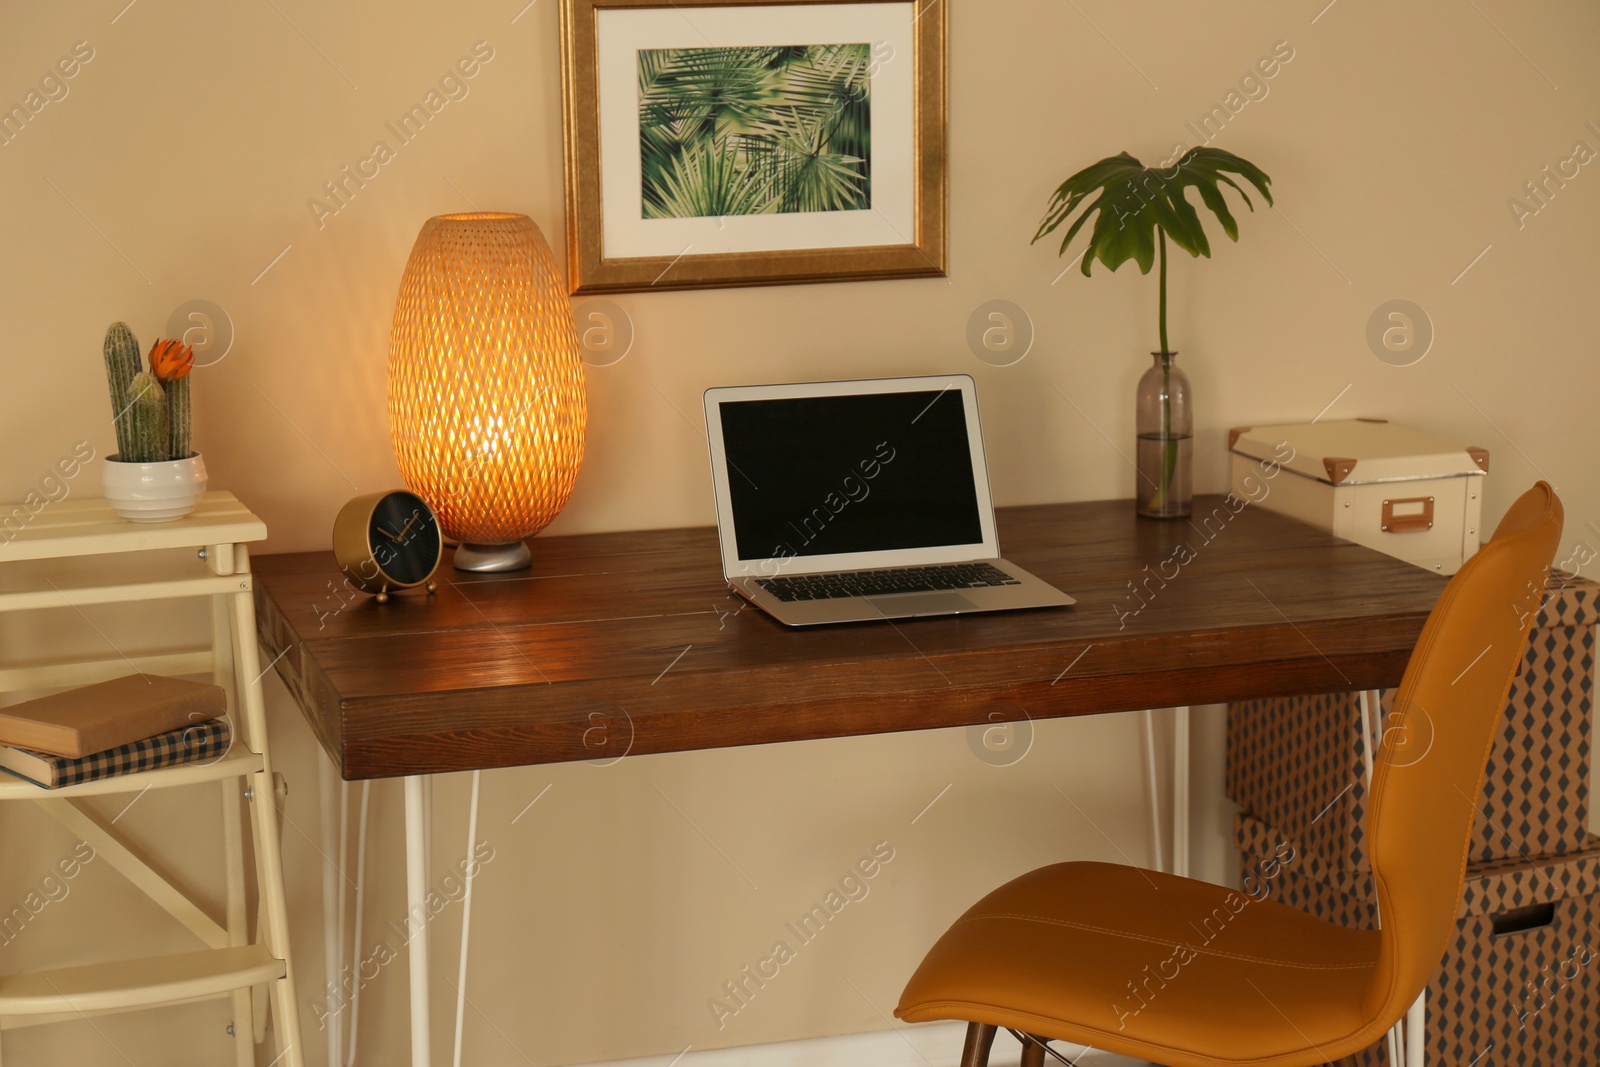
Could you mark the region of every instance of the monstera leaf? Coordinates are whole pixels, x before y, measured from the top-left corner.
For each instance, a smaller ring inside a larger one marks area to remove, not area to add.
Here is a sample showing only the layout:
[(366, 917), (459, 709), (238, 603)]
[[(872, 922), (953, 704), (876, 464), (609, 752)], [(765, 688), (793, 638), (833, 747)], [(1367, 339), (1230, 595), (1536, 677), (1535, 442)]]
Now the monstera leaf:
[(1253, 205), (1244, 189), (1227, 174), (1241, 175), (1271, 206), (1270, 177), (1255, 165), (1225, 150), (1206, 147), (1190, 150), (1172, 167), (1151, 169), (1126, 152), (1102, 160), (1072, 175), (1056, 190), (1034, 239), (1035, 243), (1083, 208), (1064, 236), (1058, 254), (1064, 255), (1078, 232), (1094, 217), (1088, 246), (1082, 256), (1081, 271), (1087, 278), (1096, 259), (1113, 271), (1132, 258), (1146, 274), (1159, 256), (1161, 268), (1160, 329), (1162, 351), (1167, 351), (1165, 245), (1167, 238), (1194, 257), (1210, 256), (1211, 250), (1199, 213), (1185, 194), (1191, 186), (1198, 191), (1202, 205), (1214, 214), (1230, 239), (1238, 241), (1238, 227), (1219, 186), (1229, 185), (1253, 212)]
[(1204, 205), (1216, 215), (1229, 238), (1238, 240), (1237, 224), (1218, 186), (1225, 184), (1233, 188), (1253, 211), (1248, 195), (1226, 172), (1231, 171), (1248, 180), (1271, 205), (1270, 177), (1249, 161), (1221, 149), (1203, 148), (1190, 151), (1172, 168), (1149, 168), (1126, 152), (1097, 162), (1067, 179), (1056, 191), (1034, 241), (1053, 231), (1093, 194), (1099, 193), (1069, 229), (1059, 249), (1063, 255), (1073, 238), (1091, 217), (1098, 216), (1083, 260), (1082, 273), (1089, 277), (1092, 261), (1097, 259), (1113, 271), (1132, 257), (1147, 274), (1154, 262), (1157, 230), (1164, 232), (1175, 244), (1197, 257), (1210, 255), (1210, 245), (1194, 205), (1184, 196), (1189, 186), (1197, 189)]

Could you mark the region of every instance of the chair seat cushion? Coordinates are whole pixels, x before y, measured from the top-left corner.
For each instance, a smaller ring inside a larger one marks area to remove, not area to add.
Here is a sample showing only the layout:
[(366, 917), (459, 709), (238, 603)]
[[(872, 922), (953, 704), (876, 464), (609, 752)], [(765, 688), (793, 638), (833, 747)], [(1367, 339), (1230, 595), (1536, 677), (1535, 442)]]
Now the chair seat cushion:
[(969, 909), (934, 946), (905, 989), (895, 1015), (908, 1021), (951, 1019), (988, 1023), (1180, 1067), (1231, 1064), (1286, 1066), (1325, 1063), (1375, 1041), (1361, 1010), (1379, 952), (1379, 934), (1334, 926), (1289, 907), (1232, 889), (1128, 866), (1099, 863), (1065, 863), (1035, 870), (1002, 886)]

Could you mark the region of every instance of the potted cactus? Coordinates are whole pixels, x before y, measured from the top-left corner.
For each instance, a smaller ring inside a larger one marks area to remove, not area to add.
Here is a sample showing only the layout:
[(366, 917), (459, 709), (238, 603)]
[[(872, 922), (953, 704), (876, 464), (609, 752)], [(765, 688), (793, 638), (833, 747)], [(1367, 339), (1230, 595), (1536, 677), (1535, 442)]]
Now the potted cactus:
[(109, 326), (104, 343), (104, 355), (119, 452), (106, 458), (102, 471), (102, 493), (118, 513), (135, 522), (158, 522), (179, 518), (193, 510), (206, 488), (206, 472), (201, 455), (190, 448), (190, 375), (193, 365), (193, 349), (176, 340), (158, 340), (150, 350), (147, 370), (142, 368), (138, 342), (126, 324), (119, 322)]

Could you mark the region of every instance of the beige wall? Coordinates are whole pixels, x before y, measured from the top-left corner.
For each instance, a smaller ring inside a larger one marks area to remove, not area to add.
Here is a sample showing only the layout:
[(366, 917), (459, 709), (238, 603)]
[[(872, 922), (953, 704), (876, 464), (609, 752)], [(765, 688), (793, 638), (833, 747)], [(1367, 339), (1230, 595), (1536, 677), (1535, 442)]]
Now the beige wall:
[[(1029, 240), (1050, 190), (1070, 171), (1122, 148), (1156, 162), (1279, 41), (1294, 55), (1215, 140), (1269, 170), (1281, 208), (1242, 217), (1242, 243), (1173, 267), (1173, 340), (1196, 383), (1200, 489), (1222, 486), (1225, 427), (1318, 415), (1384, 415), (1492, 449), (1488, 518), (1541, 474), (1566, 496), (1569, 541), (1600, 545), (1600, 488), (1591, 477), (1600, 177), (1588, 165), (1520, 228), (1506, 202), (1580, 140), (1600, 149), (1600, 76), (1593, 63), (1600, 12), (1587, 5), (1296, 3), (956, 2), (951, 7), (951, 276), (944, 280), (620, 296), (638, 339), (622, 363), (590, 370), (590, 453), (573, 501), (550, 532), (709, 523), (712, 510), (696, 398), (713, 383), (966, 370), (979, 380), (999, 504), (1127, 495), (1131, 389), (1155, 343), (1154, 280), (1129, 270), (1085, 281)], [(79, 439), (112, 448), (98, 350), (106, 323), (125, 318), (148, 345), (182, 302), (204, 297), (227, 309), (238, 335), (228, 358), (197, 375), (196, 437), (213, 475), (268, 520), (271, 551), (322, 548), (343, 499), (397, 482), (383, 415), (386, 342), (396, 283), (411, 242), (427, 215), (479, 206), (528, 212), (560, 248), (563, 237), (557, 0), (463, 4), (109, 3), (6, 6), (0, 16), (0, 106), (16, 103), (80, 40), (94, 56), (0, 155), (0, 289), (6, 314), (0, 499), (20, 499)], [(488, 774), (480, 834), (496, 851), (478, 883), (466, 1047), (474, 1063), (567, 1063), (882, 1028), (908, 970), (937, 931), (987, 886), (1033, 865), (1068, 857), (1148, 859), (1134, 719), (1040, 724), (1031, 755), (1004, 770), (978, 761), (961, 730)], [(204, 1007), (7, 1037), (8, 1063), (119, 1062), (212, 1063), (224, 1056), (221, 1009)], [(312, 1005), (322, 979), (316, 754), (292, 705), (274, 682), (275, 739), (292, 786), (286, 839), (305, 1019), (315, 1064), (323, 1050)], [(860, 900), (720, 1030), (705, 1003), (879, 840), (896, 854)], [(465, 98), (449, 106), (337, 215), (315, 223), (306, 203), (480, 39), (495, 49)], [(115, 906), (116, 878), (91, 866), (72, 895), (0, 956), (0, 969), (74, 956), (119, 926), (149, 940), (165, 930), (149, 909)], [(216, 852), (215, 817), (166, 798), (146, 800), (125, 822), (146, 841), (183, 840), (169, 867), (216, 896), (201, 863)], [(367, 951), (399, 912), (399, 787), (376, 785)], [(1022, 305), (1038, 332), (1031, 355), (1008, 369), (981, 364), (963, 341), (968, 314), (995, 297)], [(1373, 309), (1397, 297), (1421, 304), (1438, 330), (1431, 354), (1407, 369), (1381, 364), (1363, 336)], [(385, 967), (363, 995), (362, 1062), (400, 1062), (403, 1047), (404, 959)], [(1206, 716), (1197, 753), (1201, 871), (1226, 877), (1217, 722)], [(9, 903), (70, 839), (8, 810), (0, 886)], [(463, 854), (465, 778), (438, 781), (435, 862), (440, 875)], [(446, 1004), (459, 907), (441, 917), (434, 990)], [(135, 640), (138, 622), (122, 619), (110, 639)], [(92, 469), (71, 491), (96, 493)]]

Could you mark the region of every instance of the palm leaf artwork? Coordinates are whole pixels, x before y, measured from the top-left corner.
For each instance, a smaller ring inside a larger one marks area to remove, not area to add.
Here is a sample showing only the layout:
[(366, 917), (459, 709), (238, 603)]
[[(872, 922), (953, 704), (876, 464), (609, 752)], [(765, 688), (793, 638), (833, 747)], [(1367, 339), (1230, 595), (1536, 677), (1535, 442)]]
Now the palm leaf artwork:
[(770, 47), (727, 47), (641, 50), (637, 53), (643, 213), (644, 218), (718, 217), (751, 214), (861, 210), (870, 208), (870, 47), (867, 43)]
[[(1081, 272), (1088, 278), (1095, 260), (1114, 271), (1132, 258), (1146, 275), (1159, 258), (1159, 336), (1162, 355), (1168, 355), (1166, 240), (1197, 257), (1211, 255), (1210, 245), (1198, 212), (1186, 195), (1190, 186), (1197, 190), (1202, 204), (1216, 216), (1228, 238), (1238, 241), (1238, 227), (1219, 186), (1229, 185), (1253, 212), (1250, 196), (1228, 173), (1242, 176), (1271, 206), (1270, 177), (1253, 163), (1222, 149), (1203, 147), (1188, 151), (1170, 168), (1149, 168), (1126, 152), (1101, 160), (1069, 177), (1054, 193), (1033, 242), (1053, 232), (1082, 207), (1060, 244), (1058, 255), (1064, 255), (1076, 235), (1094, 218), (1088, 244), (1081, 257)], [(1170, 388), (1163, 409), (1163, 434), (1167, 442), (1158, 494), (1164, 496), (1176, 468), (1178, 440), (1171, 436)]]

